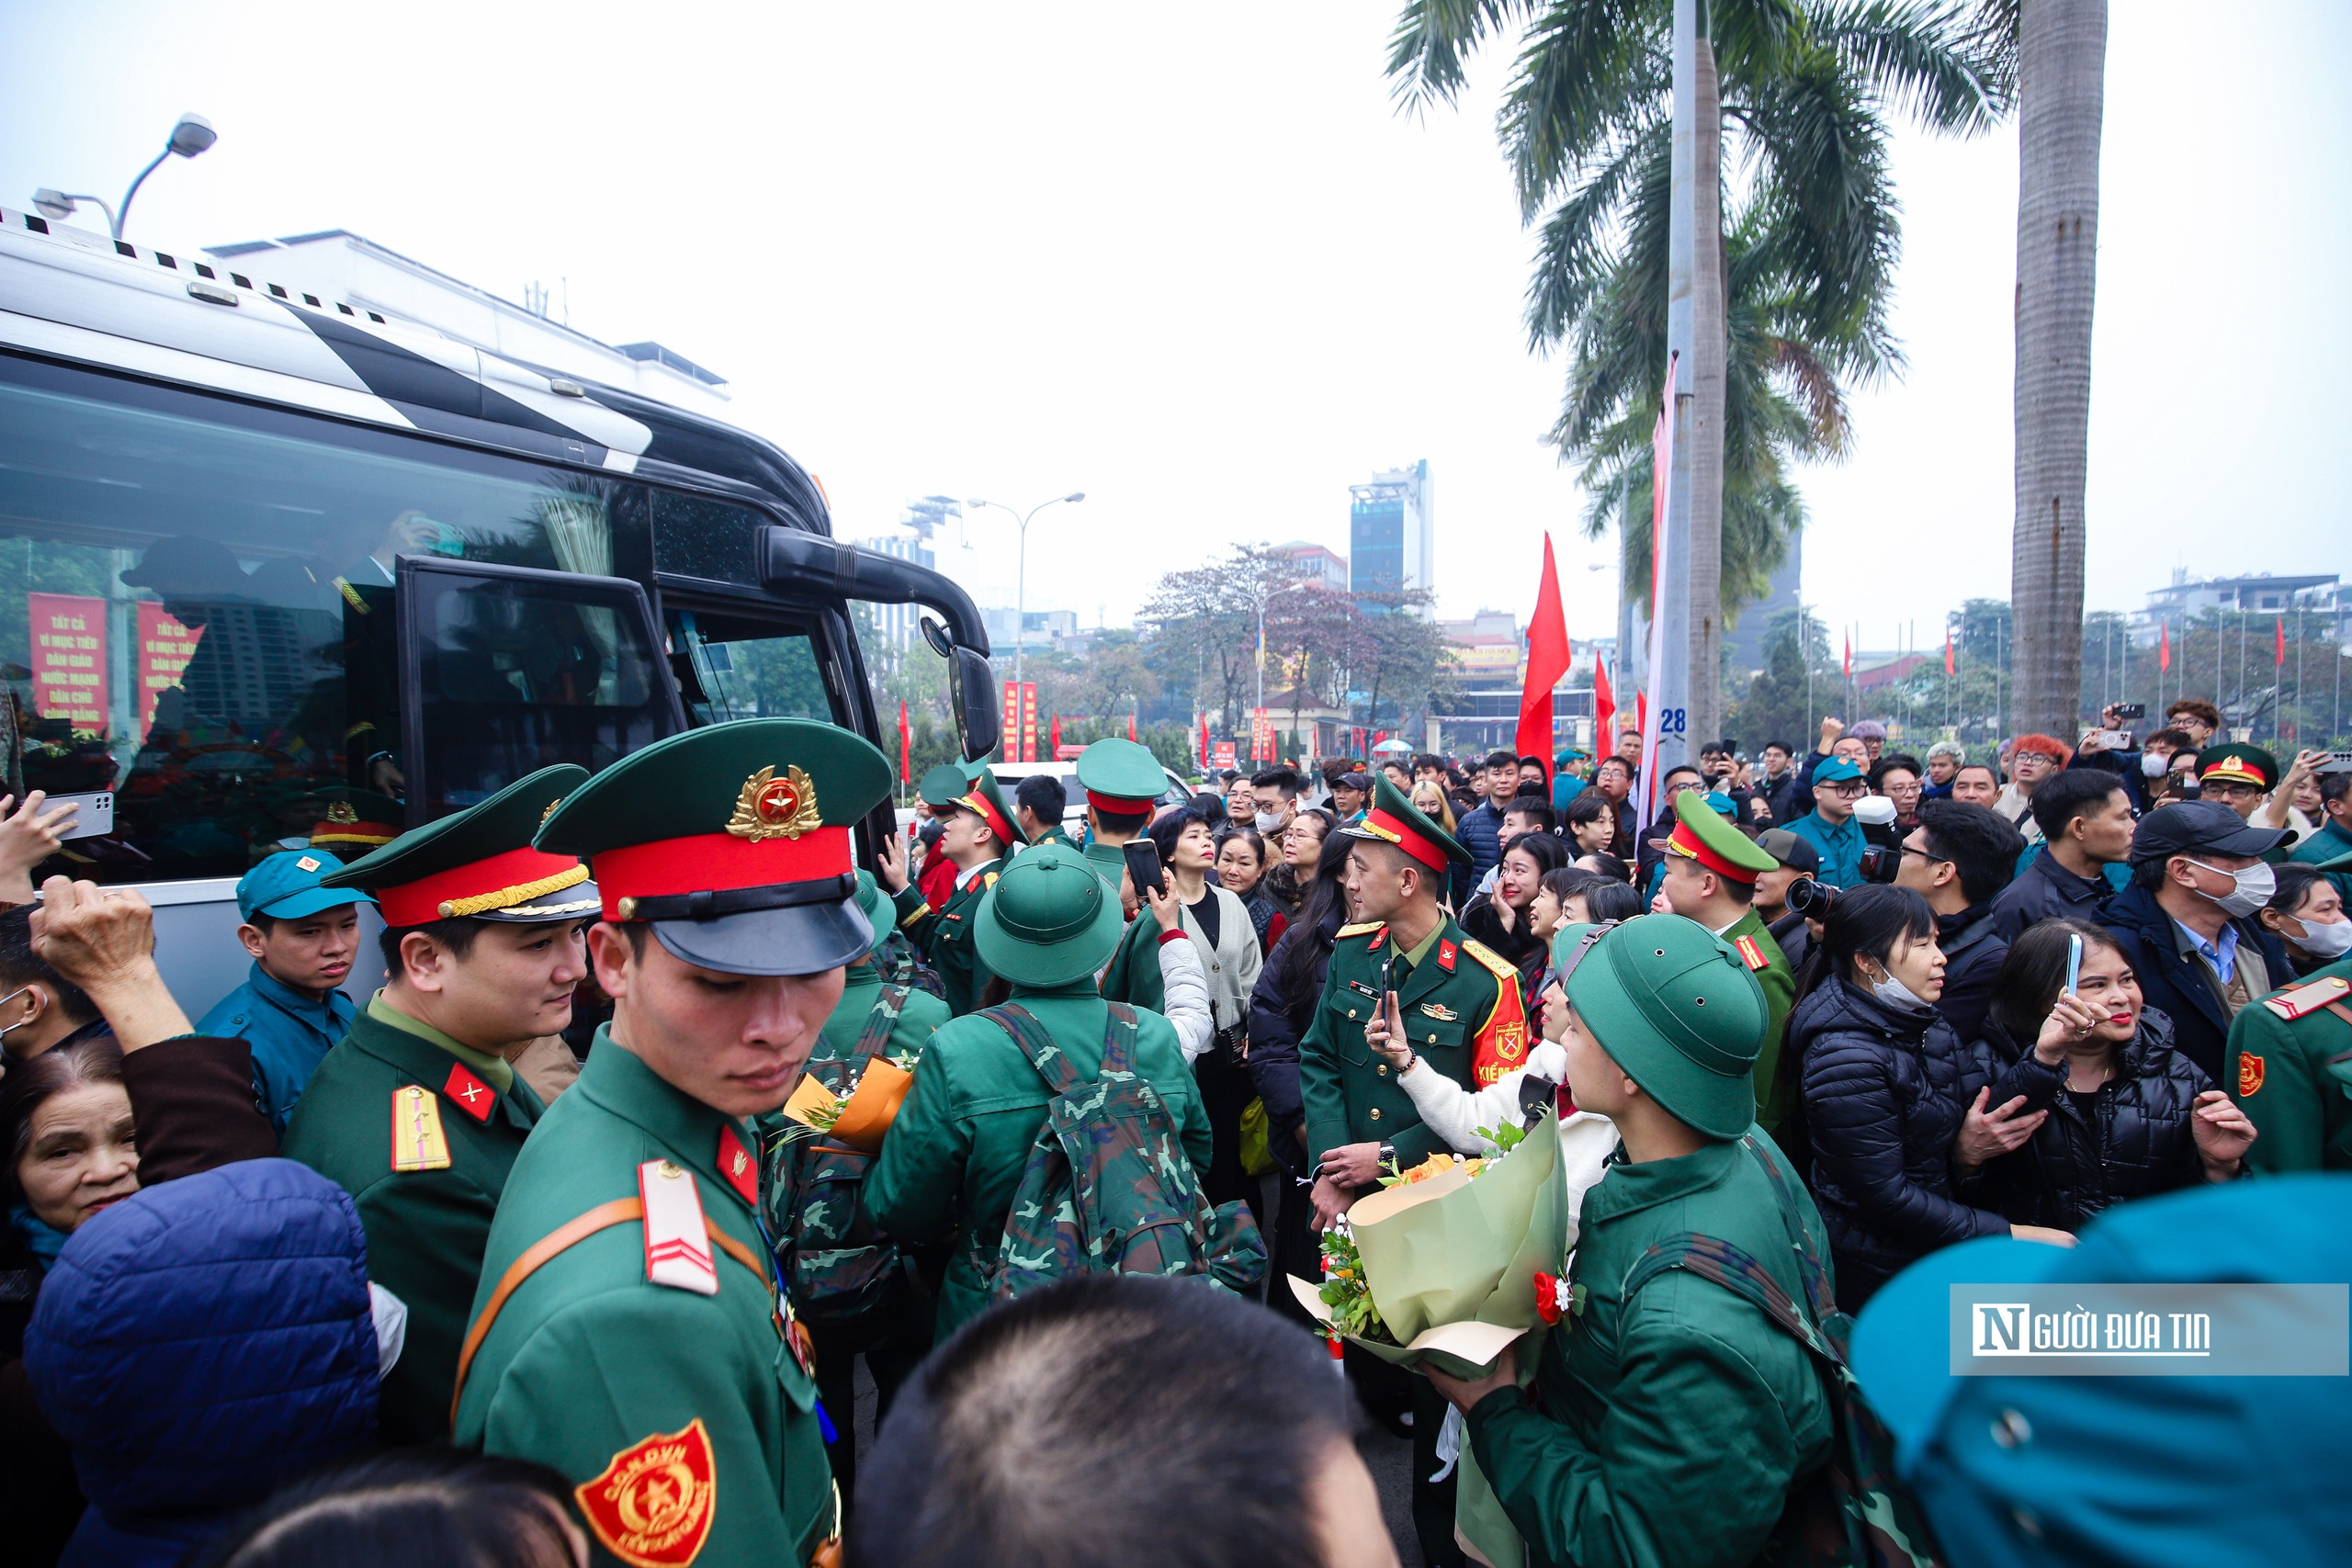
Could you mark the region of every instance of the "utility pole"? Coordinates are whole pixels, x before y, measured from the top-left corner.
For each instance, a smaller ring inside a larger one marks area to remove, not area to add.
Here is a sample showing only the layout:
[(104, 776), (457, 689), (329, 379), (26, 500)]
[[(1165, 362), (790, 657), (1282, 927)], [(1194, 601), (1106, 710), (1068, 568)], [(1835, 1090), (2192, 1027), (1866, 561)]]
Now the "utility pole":
[[(1662, 548), (1654, 537), (1656, 564), (1651, 608), (1653, 660), (1648, 675), (1648, 734), (1645, 737), (1645, 784), (1689, 758), (1688, 717), (1691, 687), (1690, 650), (1691, 573), (1690, 528), (1696, 395), (1694, 291), (1698, 193), (1697, 147), (1697, 44), (1700, 0), (1674, 0), (1673, 91), (1668, 355), (1674, 388), (1674, 406), (1667, 412), (1673, 434)], [(1644, 797), (1642, 810), (1654, 812), (1658, 803)]]

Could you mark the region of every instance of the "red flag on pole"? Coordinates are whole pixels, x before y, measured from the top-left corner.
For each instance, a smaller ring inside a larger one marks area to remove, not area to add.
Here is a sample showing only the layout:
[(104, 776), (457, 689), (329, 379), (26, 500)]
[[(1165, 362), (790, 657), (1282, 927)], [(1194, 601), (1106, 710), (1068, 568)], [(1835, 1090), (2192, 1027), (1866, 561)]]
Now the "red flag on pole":
[(1615, 745), (1614, 724), (1616, 706), (1609, 678), (1606, 660), (1596, 659), (1594, 671), (1594, 701), (1595, 717), (1594, 748), (1596, 759), (1614, 754)]
[(1944, 660), (1944, 665), (1947, 677), (1956, 674), (1955, 653), (1951, 633), (1948, 626)]
[(2286, 643), (2283, 626), (2283, 616), (2276, 621), (2274, 660), (2274, 667), (2283, 668), (2286, 656)]
[(1852, 672), (1852, 649), (1850, 634), (1847, 634), (1844, 638), (1843, 664), (1842, 668), (1844, 676), (1850, 679)]
[(1061, 742), (1061, 723), (1059, 715), (1056, 713), (1051, 719), (1049, 743), (1051, 760), (1057, 760)]
[(910, 747), (910, 730), (907, 703), (903, 699), (899, 705), (899, 728), (901, 748), (900, 771), (902, 779), (911, 783)]
[(2168, 622), (2161, 623), (2159, 661), (2160, 671), (2168, 671), (2171, 661), (2169, 649), (2169, 628)]
[(1128, 734), (1127, 738), (1132, 742), (1136, 741), (1136, 721), (1135, 714), (1131, 712), (1127, 724)]
[(1554, 688), (1569, 673), (1571, 652), (1556, 577), (1553, 547), (1547, 530), (1544, 536), (1543, 569), (1537, 600), (1529, 629), (1528, 660), (1515, 740), (1518, 755), (1543, 757), (1547, 779), (1551, 773), (1555, 750), (1554, 739)]
[(1199, 729), (1198, 743), (1200, 765), (1205, 774), (1210, 766), (1212, 751), (1208, 723), (1204, 712), (1199, 716)]

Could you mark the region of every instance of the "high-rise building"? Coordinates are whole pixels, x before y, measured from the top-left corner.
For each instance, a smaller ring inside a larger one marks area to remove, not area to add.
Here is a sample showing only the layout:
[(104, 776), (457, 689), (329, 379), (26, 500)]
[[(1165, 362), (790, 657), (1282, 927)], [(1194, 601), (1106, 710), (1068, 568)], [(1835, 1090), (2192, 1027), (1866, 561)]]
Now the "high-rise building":
[(1380, 472), (1368, 483), (1351, 486), (1351, 592), (1359, 596), (1390, 595), (1406, 591), (1431, 591), (1434, 587), (1433, 538), (1433, 489), (1428, 462), (1424, 459), (1410, 467)]
[[(865, 547), (933, 570), (938, 568), (932, 544), (933, 534), (949, 520), (962, 517), (961, 503), (949, 497), (931, 496), (909, 502), (899, 525), (890, 533), (854, 542)], [(876, 603), (870, 606), (882, 644), (901, 653), (910, 649), (920, 634), (921, 605)]]

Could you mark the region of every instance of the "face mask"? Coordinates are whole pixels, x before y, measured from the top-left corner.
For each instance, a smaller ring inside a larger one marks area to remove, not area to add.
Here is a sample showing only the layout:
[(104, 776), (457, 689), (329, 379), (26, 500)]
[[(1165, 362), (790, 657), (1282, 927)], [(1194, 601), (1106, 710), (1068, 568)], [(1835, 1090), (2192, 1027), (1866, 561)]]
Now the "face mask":
[(2233, 918), (2249, 918), (2265, 906), (2276, 891), (2276, 874), (2268, 864), (2259, 863), (2233, 873), (2190, 860), (2188, 863), (2215, 874), (2231, 876), (2234, 884), (2233, 892), (2218, 897), (2198, 891)]
[(1254, 820), (1257, 829), (1262, 834), (1274, 833), (1282, 825), (1282, 817), (1277, 813), (1260, 810), (1255, 813)]
[[(0, 1028), (0, 1047), (5, 1047), (6, 1035), (31, 1023), (39, 1016), (39, 1009), (28, 1012), (28, 1016), (16, 1023)], [(26, 995), (32, 987), (25, 987), (0, 998), (0, 1007), (18, 997)], [(2352, 927), (2347, 927), (2347, 931), (2352, 931)]]
[(1929, 1005), (1890, 974), (1882, 978), (1871, 982), (1871, 987), (1873, 996), (1892, 1006), (1917, 1010), (1928, 1009)]
[(2332, 961), (2352, 951), (2352, 919), (2328, 923), (2301, 921), (2304, 934), (2296, 940), (2296, 945), (2316, 957)]
[(2143, 751), (2140, 761), (2143, 776), (2151, 779), (2161, 779), (2169, 770), (2170, 758), (2163, 754)]

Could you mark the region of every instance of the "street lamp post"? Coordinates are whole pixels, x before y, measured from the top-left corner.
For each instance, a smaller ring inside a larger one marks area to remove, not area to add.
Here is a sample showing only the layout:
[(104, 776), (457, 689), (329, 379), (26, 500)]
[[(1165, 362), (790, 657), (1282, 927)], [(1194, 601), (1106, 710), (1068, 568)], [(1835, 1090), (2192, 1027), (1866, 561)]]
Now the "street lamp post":
[(1038, 503), (1023, 514), (1006, 505), (977, 498), (966, 501), (967, 510), (989, 508), (1003, 511), (1016, 519), (1019, 528), (1017, 558), (1014, 686), (1016, 703), (1019, 698), (1023, 675), (1023, 652), (1025, 640), (1025, 535), (1030, 520), (1048, 506), (1061, 502), (1080, 502), (1085, 499), (1084, 491), (1073, 491)]
[(164, 149), (134, 177), (119, 204), (112, 206), (95, 196), (64, 193), (52, 187), (42, 187), (34, 194), (35, 208), (52, 220), (62, 221), (72, 216), (81, 202), (90, 202), (107, 214), (112, 237), (120, 241), (132, 201), (146, 178), (170, 156), (192, 158), (209, 149), (217, 140), (217, 132), (207, 118), (191, 112), (183, 115), (175, 123)]

